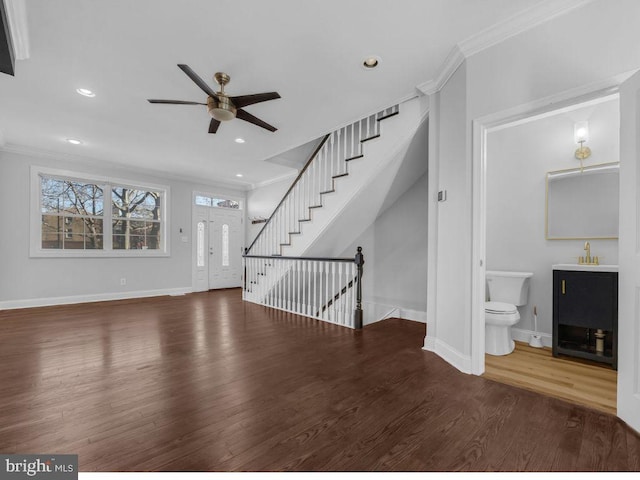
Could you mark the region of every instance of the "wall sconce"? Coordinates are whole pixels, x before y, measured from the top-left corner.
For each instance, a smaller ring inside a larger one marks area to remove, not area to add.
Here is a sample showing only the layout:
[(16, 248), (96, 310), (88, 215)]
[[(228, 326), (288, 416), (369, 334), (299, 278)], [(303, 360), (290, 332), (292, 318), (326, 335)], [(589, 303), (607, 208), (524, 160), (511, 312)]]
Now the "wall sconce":
[(575, 152), (575, 158), (580, 160), (581, 164), (581, 170), (583, 167), (583, 160), (587, 158), (591, 155), (591, 151), (589, 147), (585, 147), (584, 144), (587, 140), (588, 142), (589, 132), (588, 121), (583, 121), (575, 123), (574, 128), (574, 139), (580, 146)]

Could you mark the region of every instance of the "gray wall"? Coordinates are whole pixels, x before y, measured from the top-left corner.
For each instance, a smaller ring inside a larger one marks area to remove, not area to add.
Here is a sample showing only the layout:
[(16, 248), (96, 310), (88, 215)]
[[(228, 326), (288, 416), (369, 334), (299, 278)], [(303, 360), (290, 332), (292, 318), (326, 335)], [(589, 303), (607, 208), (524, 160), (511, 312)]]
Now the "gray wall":
[[(533, 330), (532, 305), (538, 306), (538, 331), (552, 334), (552, 265), (558, 263), (576, 263), (578, 256), (584, 255), (584, 240), (545, 240), (545, 172), (579, 167), (580, 163), (574, 157), (573, 127), (576, 121), (589, 120), (590, 138), (588, 145), (593, 153), (585, 162), (585, 166), (619, 161), (619, 113), (617, 101), (610, 101), (526, 123), (488, 134), (487, 186), (487, 270), (533, 271), (528, 305), (520, 308), (521, 319), (515, 328)], [(601, 263), (618, 264), (618, 240), (590, 240), (592, 255), (599, 255)]]
[[(142, 172), (134, 172), (119, 168), (110, 168), (89, 159), (71, 158), (63, 160), (50, 156), (36, 156), (0, 151), (0, 202), (3, 206), (0, 216), (2, 231), (0, 238), (1, 265), (0, 276), (0, 302), (15, 302), (56, 297), (70, 297), (87, 295), (124, 294), (131, 292), (179, 289), (190, 289), (192, 285), (191, 207), (193, 190), (245, 198), (245, 192), (224, 187), (192, 183), (164, 178)], [(166, 185), (170, 187), (169, 223), (171, 256), (161, 258), (29, 258), (30, 165), (70, 170), (92, 174)], [(128, 279), (125, 286), (119, 285), (122, 277)], [(188, 236), (188, 243), (181, 242), (181, 236)]]
[[(362, 246), (365, 257), (363, 284), (363, 298), (366, 303), (365, 308), (371, 308), (372, 304), (376, 311), (370, 312), (373, 317), (384, 315), (394, 308), (407, 309), (420, 312), (426, 312), (427, 248), (427, 174), (425, 173), (402, 195), (391, 205), (379, 214), (374, 223), (351, 245), (340, 256), (354, 256), (357, 246)], [(392, 316), (400, 316), (397, 311)]]

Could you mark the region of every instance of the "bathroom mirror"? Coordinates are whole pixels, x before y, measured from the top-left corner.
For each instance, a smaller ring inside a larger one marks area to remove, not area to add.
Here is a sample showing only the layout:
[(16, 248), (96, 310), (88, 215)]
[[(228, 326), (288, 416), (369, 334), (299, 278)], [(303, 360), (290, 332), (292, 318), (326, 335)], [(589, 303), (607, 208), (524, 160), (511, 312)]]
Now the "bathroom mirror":
[(619, 163), (612, 163), (558, 171), (548, 172), (546, 178), (546, 239), (551, 240), (574, 239), (618, 239), (619, 209)]

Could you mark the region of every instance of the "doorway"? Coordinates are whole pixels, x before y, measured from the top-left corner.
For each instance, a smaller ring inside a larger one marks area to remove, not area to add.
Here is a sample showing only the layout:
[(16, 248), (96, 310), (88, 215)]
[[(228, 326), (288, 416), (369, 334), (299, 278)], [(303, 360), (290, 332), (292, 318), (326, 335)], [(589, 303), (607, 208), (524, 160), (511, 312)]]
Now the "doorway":
[[(474, 290), (479, 307), (474, 325), (477, 333), (482, 333), (482, 344), (475, 333), (473, 342), (477, 352), (481, 350), (481, 359), (473, 355), (479, 366), (478, 373), (484, 373), (490, 378), (583, 404), (579, 399), (591, 396), (600, 401), (607, 396), (607, 405), (593, 404), (588, 406), (615, 413), (616, 376), (614, 371), (599, 373), (597, 364), (589, 366), (575, 362), (567, 357), (553, 358), (551, 352), (553, 325), (552, 264), (576, 263), (586, 242), (580, 233), (573, 238), (552, 238), (546, 233), (548, 212), (546, 178), (549, 172), (580, 168), (580, 161), (575, 158), (574, 127), (580, 121), (589, 120), (591, 136), (588, 144), (592, 151), (592, 156), (584, 161), (584, 167), (619, 161), (619, 99), (617, 94), (601, 94), (569, 101), (564, 105), (543, 111), (533, 110), (481, 129), (483, 149), (482, 182), (482, 245), (477, 254), (483, 268), (473, 276), (476, 282)], [(527, 304), (519, 308), (520, 320), (512, 329), (512, 338), (518, 343), (514, 353), (501, 357), (484, 356), (484, 302), (486, 298), (485, 275), (487, 270), (533, 272)], [(591, 244), (607, 264), (618, 264), (618, 239), (591, 239)], [(527, 346), (534, 333), (546, 348), (536, 349)], [(596, 394), (594, 385), (601, 376), (603, 381)], [(592, 390), (581, 393), (580, 388), (586, 385)], [(575, 380), (568, 381), (569, 376), (575, 374)]]
[(242, 211), (238, 208), (221, 207), (197, 204), (193, 208), (193, 226), (194, 274), (193, 283), (194, 291), (205, 291), (214, 289), (233, 288), (240, 287), (242, 279), (242, 249), (243, 245), (242, 224)]

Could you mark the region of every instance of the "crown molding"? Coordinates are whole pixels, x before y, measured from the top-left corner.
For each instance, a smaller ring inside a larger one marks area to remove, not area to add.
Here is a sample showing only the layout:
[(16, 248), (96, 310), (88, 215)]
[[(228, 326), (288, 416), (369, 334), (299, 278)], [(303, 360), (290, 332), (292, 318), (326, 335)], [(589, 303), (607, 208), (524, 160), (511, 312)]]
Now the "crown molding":
[(428, 81), (417, 86), (419, 92), (425, 95), (430, 95), (440, 90), (446, 83), (464, 61), (465, 57), (458, 45), (455, 45), (452, 49), (439, 70), (439, 74), (436, 79)]
[(9, 29), (13, 43), (15, 58), (17, 60), (24, 60), (29, 58), (30, 52), (26, 7), (25, 0), (4, 0), (6, 10)]
[(460, 42), (453, 47), (442, 65), (436, 78), (423, 83), (416, 87), (419, 92), (425, 95), (430, 95), (439, 91), (446, 83), (456, 70), (467, 58), (519, 34), (590, 3), (595, 0), (546, 0), (538, 4), (485, 29), (474, 35)]
[(237, 192), (245, 192), (249, 189), (250, 185), (245, 182), (227, 182), (215, 181), (199, 177), (193, 177), (185, 175), (178, 175), (167, 172), (131, 167), (130, 164), (123, 164), (106, 161), (100, 158), (67, 153), (53, 152), (32, 147), (9, 143), (2, 145), (0, 142), (0, 152), (5, 152), (28, 156), (34, 159), (44, 159), (63, 160), (73, 163), (82, 164), (86, 170), (88, 163), (107, 168), (112, 168), (125, 171), (134, 175), (143, 176), (149, 176), (164, 180), (172, 180), (192, 184), (196, 186), (203, 186), (231, 190)]
[(466, 58), (502, 42), (512, 37), (524, 32), (592, 2), (594, 0), (546, 0), (504, 20), (486, 29), (459, 43), (458, 46)]

